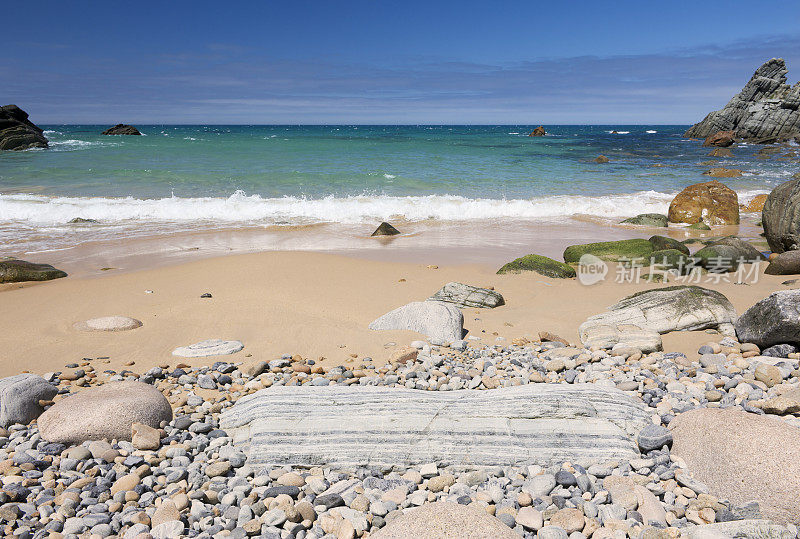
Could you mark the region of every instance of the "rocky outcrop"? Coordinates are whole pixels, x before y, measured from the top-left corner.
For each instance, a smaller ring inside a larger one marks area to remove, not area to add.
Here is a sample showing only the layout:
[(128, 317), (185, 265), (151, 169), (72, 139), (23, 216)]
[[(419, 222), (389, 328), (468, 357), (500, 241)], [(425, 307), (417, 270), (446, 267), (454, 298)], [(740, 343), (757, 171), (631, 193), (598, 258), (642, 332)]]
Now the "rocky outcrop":
[(762, 349), (777, 344), (800, 344), (800, 290), (784, 290), (774, 292), (745, 311), (736, 322), (736, 333), (740, 342), (754, 343)]
[(746, 213), (750, 213), (761, 212), (767, 199), (768, 195), (766, 193), (757, 195), (747, 203), (740, 206), (741, 211)]
[(602, 164), (610, 162), (609, 158), (603, 155), (600, 155), (594, 159), (594, 162), (597, 163)]
[(435, 301), (426, 301), (422, 302), (413, 302), (398, 308), (383, 315), (368, 325), (370, 330), (408, 330), (417, 332), (427, 336), (433, 343), (446, 344), (461, 340), (463, 335), (463, 315), (459, 309), (451, 304)]
[(718, 273), (735, 271), (741, 263), (751, 263), (763, 261), (765, 258), (762, 253), (749, 243), (736, 237), (727, 237), (719, 240), (697, 251), (692, 257), (698, 265), (710, 271)]
[(567, 264), (549, 258), (541, 255), (531, 254), (519, 258), (504, 265), (497, 272), (497, 274), (519, 273), (531, 271), (552, 278), (576, 278), (576, 272), (574, 268)]
[(730, 147), (735, 141), (735, 133), (732, 131), (719, 131), (707, 137), (704, 142), (703, 146)]
[(667, 216), (662, 214), (649, 213), (647, 214), (642, 214), (623, 220), (622, 223), (654, 227), (668, 227), (668, 220)]
[(712, 177), (719, 178), (723, 178), (742, 177), (742, 171), (738, 169), (730, 169), (722, 167), (714, 167), (702, 174)]
[(23, 150), (33, 148), (48, 148), (48, 139), (43, 135), (43, 130), (30, 121), (27, 113), (15, 105), (12, 104), (0, 107), (0, 150)]
[(402, 234), (394, 226), (387, 222), (382, 222), (370, 236), (390, 236)]
[(329, 386), (276, 386), (239, 399), (234, 406), (221, 414), (220, 425), (248, 456), (248, 463), (256, 469), (275, 465), (324, 466), (330, 465), (353, 466), (413, 465), (431, 462), (446, 462), (456, 467), (527, 465), (532, 464), (549, 465), (566, 460), (584, 465), (618, 459), (626, 461), (639, 455), (635, 435), (651, 421), (645, 407), (619, 390), (592, 384), (529, 384), (486, 391), (466, 390), (447, 392), (410, 390), (402, 388)]
[(455, 282), (450, 282), (445, 285), (430, 298), (429, 301), (440, 301), (453, 304), (461, 308), (494, 308), (505, 304), (503, 296), (499, 293), (493, 290), (478, 287)]
[(715, 179), (711, 181), (695, 184), (685, 188), (674, 198), (669, 207), (668, 216), (670, 222), (692, 224), (702, 222), (709, 225), (739, 224), (740, 217), (739, 212), (738, 198), (737, 193)]
[(546, 132), (543, 126), (539, 126), (533, 130), (528, 136), (530, 137), (534, 137), (545, 136)]
[(74, 395), (59, 401), (40, 416), (38, 422), (42, 438), (50, 442), (57, 442), (67, 444), (80, 444), (85, 441), (106, 439), (131, 440), (133, 423), (141, 423), (154, 428), (159, 428), (164, 421), (169, 422), (172, 418), (172, 410), (170, 404), (161, 392), (152, 385), (135, 381), (113, 382), (83, 390)]
[(574, 245), (566, 248), (563, 255), (565, 262), (569, 264), (575, 264), (579, 262), (581, 257), (586, 254), (590, 254), (606, 261), (614, 261), (644, 259), (650, 255), (654, 250), (651, 242), (644, 239), (630, 239), (628, 240), (623, 240)]
[(137, 128), (130, 125), (124, 124), (118, 124), (102, 132), (102, 135), (141, 135)]
[(762, 212), (762, 222), (765, 237), (771, 250), (777, 253), (798, 249), (800, 245), (800, 178), (795, 178), (776, 187), (767, 197)]
[(0, 427), (6, 428), (13, 424), (27, 424), (38, 417), (44, 411), (40, 401), (49, 401), (57, 394), (58, 389), (39, 375), (26, 373), (0, 379)]
[(782, 523), (800, 524), (800, 463), (800, 429), (781, 420), (732, 408), (726, 409), (701, 408), (680, 414), (669, 424), (673, 434), (672, 454), (684, 460), (694, 479), (705, 484), (712, 495), (728, 499), (736, 506), (752, 501), (757, 501), (764, 516)]
[(696, 286), (674, 286), (641, 292), (626, 297), (610, 307), (607, 312), (590, 317), (578, 329), (583, 344), (610, 328), (629, 325), (663, 334), (673, 331), (706, 329), (711, 328), (717, 329), (722, 333), (730, 335), (734, 333), (733, 323), (736, 318), (735, 310), (729, 300), (719, 292)]
[(705, 119), (691, 127), (684, 135), (688, 138), (705, 138), (722, 131), (732, 131), (736, 139), (748, 142), (765, 143), (788, 140), (800, 135), (800, 114), (798, 110), (800, 103), (800, 83), (790, 87), (786, 82), (787, 69), (784, 60), (773, 58), (758, 68), (751, 79), (737, 95), (733, 97), (723, 109), (709, 113)]
[(33, 281), (43, 281), (66, 277), (66, 273), (47, 264), (40, 264), (14, 259), (9, 260), (0, 260), (0, 283), (7, 283)]

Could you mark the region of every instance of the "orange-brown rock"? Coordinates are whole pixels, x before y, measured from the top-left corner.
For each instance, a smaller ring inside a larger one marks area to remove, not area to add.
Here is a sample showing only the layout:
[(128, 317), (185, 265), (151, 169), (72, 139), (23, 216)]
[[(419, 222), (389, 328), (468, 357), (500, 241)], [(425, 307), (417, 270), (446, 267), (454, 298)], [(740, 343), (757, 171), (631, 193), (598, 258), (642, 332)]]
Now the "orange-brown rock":
[(735, 135), (734, 131), (719, 131), (705, 138), (703, 146), (707, 146), (728, 147), (732, 145), (735, 141)]
[(721, 178), (742, 177), (742, 171), (738, 169), (730, 169), (722, 167), (715, 167), (702, 174), (708, 176), (717, 178)]
[(668, 218), (670, 222), (694, 224), (701, 222), (710, 225), (738, 224), (740, 220), (739, 213), (738, 197), (736, 192), (716, 180), (695, 184), (687, 187), (674, 198), (669, 207)]
[(607, 163), (610, 161), (607, 157), (603, 155), (599, 155), (594, 161), (597, 163)]
[(730, 149), (717, 147), (710, 151), (707, 155), (710, 157), (733, 157), (733, 154)]
[(760, 212), (762, 211), (768, 195), (766, 194), (760, 194), (755, 197), (748, 203), (740, 206), (741, 211), (748, 213)]
[(543, 126), (539, 126), (533, 130), (528, 136), (530, 137), (534, 137), (543, 136), (546, 134), (545, 130)]

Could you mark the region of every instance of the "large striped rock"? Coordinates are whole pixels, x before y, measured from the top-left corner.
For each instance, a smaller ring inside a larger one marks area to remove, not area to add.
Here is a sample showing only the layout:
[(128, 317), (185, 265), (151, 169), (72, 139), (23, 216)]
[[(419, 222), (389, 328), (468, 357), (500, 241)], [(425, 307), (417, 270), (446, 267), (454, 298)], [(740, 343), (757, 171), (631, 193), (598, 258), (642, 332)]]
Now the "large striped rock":
[(399, 388), (332, 386), (325, 387), (291, 386), (272, 387), (243, 398), (221, 415), (221, 426), (247, 454), (249, 464), (255, 468), (288, 464), (299, 466), (336, 465), (344, 467), (363, 465), (412, 465), (434, 461), (465, 467), (533, 464), (548, 465), (567, 460), (585, 465), (615, 459), (627, 460), (639, 456), (634, 437), (650, 420), (643, 405), (618, 390), (590, 384), (559, 385), (553, 384), (530, 384), (494, 390), (463, 390), (447, 392), (430, 392)]

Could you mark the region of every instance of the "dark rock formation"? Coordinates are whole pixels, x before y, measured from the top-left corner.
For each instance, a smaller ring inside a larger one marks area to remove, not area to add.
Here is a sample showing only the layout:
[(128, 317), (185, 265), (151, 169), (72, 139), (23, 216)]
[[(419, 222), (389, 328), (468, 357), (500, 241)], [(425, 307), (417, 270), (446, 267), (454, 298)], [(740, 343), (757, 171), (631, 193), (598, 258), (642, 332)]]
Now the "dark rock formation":
[(382, 222), (376, 229), (372, 234), (372, 236), (386, 236), (399, 235), (400, 233), (395, 227), (390, 224), (386, 222)]
[(543, 126), (539, 126), (533, 130), (528, 136), (531, 137), (545, 136), (546, 132)]
[(728, 147), (732, 145), (735, 141), (735, 133), (732, 131), (720, 131), (707, 137), (704, 142), (703, 146), (707, 146)]
[(581, 257), (585, 254), (591, 254), (605, 261), (628, 261), (647, 258), (654, 250), (653, 244), (647, 240), (643, 239), (630, 239), (613, 241), (584, 244), (570, 246), (566, 248), (563, 255), (565, 263), (570, 264), (578, 264)]
[(704, 138), (713, 135), (720, 131), (732, 131), (736, 139), (749, 142), (766, 143), (789, 140), (800, 135), (800, 114), (798, 110), (800, 103), (800, 83), (790, 87), (786, 82), (787, 69), (784, 60), (773, 58), (758, 68), (753, 76), (740, 93), (733, 97), (723, 109), (709, 113), (700, 123), (696, 124), (685, 133), (685, 137)]
[(719, 240), (697, 251), (693, 256), (697, 265), (717, 273), (721, 273), (729, 271), (734, 271), (738, 268), (740, 263), (751, 263), (763, 261), (764, 257), (761, 252), (749, 243), (738, 238), (734, 237), (726, 237)]
[(21, 260), (12, 259), (10, 260), (0, 260), (0, 283), (7, 283), (29, 281), (44, 281), (68, 276), (65, 272), (57, 269), (50, 265), (33, 263)]
[(641, 214), (624, 220), (620, 223), (656, 227), (668, 227), (668, 220), (667, 216), (662, 214), (649, 213), (647, 214)]
[(770, 259), (768, 267), (766, 268), (765, 273), (771, 275), (793, 275), (800, 274), (800, 251), (795, 250), (782, 253), (773, 258)]
[(755, 304), (742, 314), (736, 322), (736, 333), (740, 342), (753, 343), (763, 348), (782, 343), (800, 344), (800, 290), (785, 290), (776, 292)]
[(800, 245), (800, 179), (794, 179), (777, 186), (767, 197), (762, 212), (762, 224), (764, 228), (764, 234), (771, 250), (776, 253), (781, 253), (786, 251), (798, 249)]
[(15, 105), (12, 104), (0, 107), (0, 150), (23, 150), (31, 148), (44, 148), (48, 147), (48, 142), (41, 129), (30, 121), (27, 113)]
[(652, 244), (655, 251), (668, 250), (677, 250), (687, 255), (690, 254), (689, 248), (681, 242), (673, 238), (657, 235), (653, 235), (648, 241)]
[(123, 124), (118, 124), (103, 132), (102, 135), (142, 135), (134, 126)]
[(541, 255), (529, 254), (508, 263), (501, 267), (496, 274), (519, 273), (531, 271), (552, 278), (576, 278), (576, 273), (575, 269), (568, 265)]
[(607, 163), (610, 161), (607, 157), (603, 155), (599, 155), (598, 157), (594, 159), (594, 162), (599, 163)]

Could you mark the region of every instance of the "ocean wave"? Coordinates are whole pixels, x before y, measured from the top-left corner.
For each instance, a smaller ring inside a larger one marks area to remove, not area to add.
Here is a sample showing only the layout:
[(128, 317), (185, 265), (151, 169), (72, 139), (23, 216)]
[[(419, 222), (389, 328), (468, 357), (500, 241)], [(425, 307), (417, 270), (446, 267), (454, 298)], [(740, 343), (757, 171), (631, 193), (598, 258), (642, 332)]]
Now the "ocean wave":
[(645, 132), (649, 134), (654, 134), (658, 132), (655, 130), (646, 130)]
[(402, 196), (372, 195), (314, 198), (295, 197), (267, 198), (238, 191), (229, 197), (139, 199), (131, 197), (118, 198), (102, 197), (52, 197), (17, 194), (0, 195), (0, 222), (47, 226), (66, 223), (76, 217), (97, 220), (104, 224), (146, 222), (184, 222), (195, 221), (227, 223), (245, 222), (269, 224), (288, 221), (293, 224), (332, 222), (352, 224), (386, 219), (460, 221), (495, 219), (549, 219), (579, 215), (587, 215), (608, 218), (626, 217), (640, 213), (665, 212), (674, 194), (650, 191), (628, 194), (593, 197), (585, 196), (552, 196), (529, 199), (504, 199), (470, 198), (452, 195)]
[(96, 141), (88, 141), (73, 139), (69, 139), (65, 140), (56, 141), (50, 140), (49, 142), (49, 146), (56, 151), (63, 151), (85, 149), (97, 146), (111, 146), (118, 145), (118, 143), (112, 143)]

